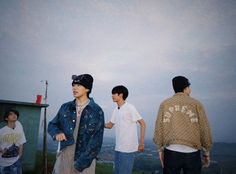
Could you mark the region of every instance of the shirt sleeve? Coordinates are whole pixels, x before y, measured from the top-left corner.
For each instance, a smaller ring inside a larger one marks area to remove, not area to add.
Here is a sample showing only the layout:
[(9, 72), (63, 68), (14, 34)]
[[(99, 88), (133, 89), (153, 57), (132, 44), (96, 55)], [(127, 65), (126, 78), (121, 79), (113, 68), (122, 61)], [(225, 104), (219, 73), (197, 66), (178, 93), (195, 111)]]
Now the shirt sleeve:
[(163, 115), (163, 105), (160, 105), (157, 116), (155, 124), (154, 134), (153, 141), (158, 147), (158, 148), (162, 148), (163, 146), (163, 122), (162, 123)]
[(132, 117), (132, 121), (136, 122), (137, 121), (142, 119), (141, 115), (139, 113), (135, 107), (135, 106), (132, 105), (130, 108), (131, 113)]
[(116, 123), (115, 110), (115, 108), (112, 114), (112, 118), (111, 116), (110, 123), (111, 121), (114, 125)]
[(63, 108), (62, 110), (63, 105), (62, 105), (59, 110), (56, 116), (49, 122), (48, 126), (48, 130), (47, 130), (49, 134), (54, 139), (52, 140), (56, 140), (55, 136), (58, 134), (63, 132), (60, 128), (60, 120), (59, 122), (61, 115), (62, 112)]
[(18, 143), (20, 144), (18, 145), (21, 145), (25, 143), (26, 143), (26, 139), (23, 128), (22, 124), (18, 121), (16, 122), (16, 126), (20, 127), (19, 128), (20, 133), (21, 131), (21, 136)]
[(203, 106), (201, 105), (203, 104), (199, 104), (197, 110), (198, 108), (199, 118), (199, 122), (201, 137), (201, 141), (202, 147), (208, 151), (212, 148), (212, 136), (210, 127), (207, 117), (206, 113)]

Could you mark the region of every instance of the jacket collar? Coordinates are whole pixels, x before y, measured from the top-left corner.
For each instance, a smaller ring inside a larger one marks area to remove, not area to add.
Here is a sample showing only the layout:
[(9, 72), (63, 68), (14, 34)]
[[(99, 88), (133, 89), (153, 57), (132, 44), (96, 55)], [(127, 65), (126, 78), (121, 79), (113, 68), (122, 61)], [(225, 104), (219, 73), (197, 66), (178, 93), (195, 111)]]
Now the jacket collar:
[[(89, 98), (90, 101), (89, 102), (87, 106), (86, 107), (88, 106), (92, 108), (95, 106), (95, 102), (94, 102), (93, 98)], [(72, 106), (75, 110), (76, 106), (76, 100), (75, 98), (72, 102)]]
[(175, 93), (174, 96), (189, 96), (189, 95), (183, 92), (177, 92), (179, 93)]

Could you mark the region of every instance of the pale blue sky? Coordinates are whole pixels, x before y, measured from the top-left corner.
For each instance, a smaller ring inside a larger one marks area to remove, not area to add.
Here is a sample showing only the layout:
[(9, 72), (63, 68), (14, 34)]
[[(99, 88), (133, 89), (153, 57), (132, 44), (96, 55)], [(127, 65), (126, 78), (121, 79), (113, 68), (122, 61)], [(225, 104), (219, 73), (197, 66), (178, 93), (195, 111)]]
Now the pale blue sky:
[[(105, 118), (108, 122), (115, 105), (112, 101), (110, 92), (113, 87), (120, 84), (126, 85), (130, 91), (129, 102), (135, 105), (147, 123), (147, 137), (152, 138), (154, 125), (158, 108), (161, 101), (173, 94), (171, 79), (177, 75), (183, 75), (190, 79), (192, 90), (192, 96), (201, 101), (204, 105), (207, 112), (212, 129), (214, 140), (219, 141), (236, 142), (236, 114), (236, 21), (236, 1), (232, 0), (223, 1), (219, 0), (180, 1), (168, 0), (123, 0), (119, 1), (111, 0), (66, 1), (60, 0), (36, 1), (26, 0), (13, 0), (9, 1), (0, 1), (0, 99), (30, 102), (34, 102), (37, 94), (44, 94), (45, 85), (40, 80), (49, 80), (48, 97), (48, 120), (52, 119), (62, 103), (73, 99), (71, 89), (71, 74), (91, 73), (94, 77), (94, 88), (91, 96), (101, 105), (105, 113)], [(105, 136), (114, 136), (114, 130), (105, 130)]]

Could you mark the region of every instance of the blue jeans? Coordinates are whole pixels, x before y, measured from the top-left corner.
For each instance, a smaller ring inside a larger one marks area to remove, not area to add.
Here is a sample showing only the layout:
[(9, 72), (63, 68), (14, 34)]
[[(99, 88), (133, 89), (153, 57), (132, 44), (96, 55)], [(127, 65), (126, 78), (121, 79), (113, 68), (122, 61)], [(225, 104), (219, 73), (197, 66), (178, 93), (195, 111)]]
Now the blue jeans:
[(163, 174), (180, 174), (181, 170), (183, 170), (183, 173), (186, 174), (201, 174), (201, 160), (200, 151), (195, 152), (191, 153), (182, 153), (173, 151), (166, 149), (164, 151), (164, 163)]
[(0, 166), (0, 174), (22, 174), (22, 168), (20, 159), (18, 159), (15, 163), (10, 166)]
[(115, 152), (115, 160), (113, 172), (116, 174), (132, 174), (133, 164), (134, 164), (135, 152), (127, 153), (116, 151)]

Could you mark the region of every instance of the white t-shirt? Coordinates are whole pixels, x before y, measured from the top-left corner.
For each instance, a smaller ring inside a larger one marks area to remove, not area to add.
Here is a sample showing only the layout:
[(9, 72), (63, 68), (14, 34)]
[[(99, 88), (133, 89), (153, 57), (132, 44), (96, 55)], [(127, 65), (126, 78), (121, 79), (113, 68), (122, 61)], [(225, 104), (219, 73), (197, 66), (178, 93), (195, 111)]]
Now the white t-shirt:
[(143, 119), (142, 118), (136, 109), (132, 104), (125, 102), (119, 109), (116, 107), (113, 112), (112, 117), (110, 121), (114, 124), (115, 124), (116, 140), (116, 144), (115, 149), (117, 151), (130, 153), (128, 152), (134, 152), (138, 150), (138, 140), (137, 125), (137, 121), (141, 119)]
[(22, 125), (21, 124), (18, 120), (16, 123), (16, 127), (14, 129), (7, 127), (9, 126), (4, 126), (4, 127), (0, 129), (0, 166), (9, 166), (13, 164), (18, 160), (19, 156), (19, 146), (25, 143), (26, 141), (26, 140)]
[(170, 144), (170, 145), (166, 147), (166, 149), (178, 152), (184, 153), (188, 153), (197, 152), (198, 150), (188, 146), (179, 144)]

